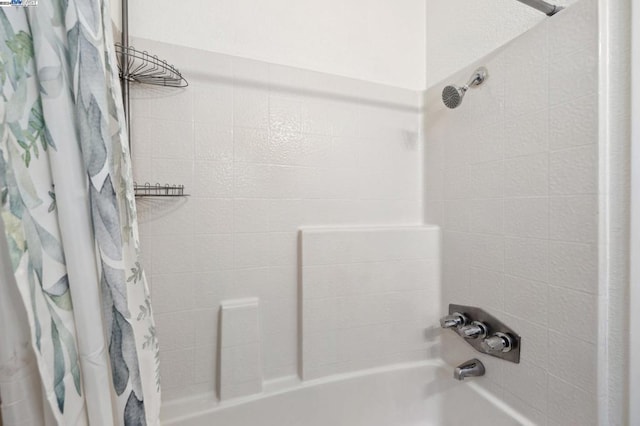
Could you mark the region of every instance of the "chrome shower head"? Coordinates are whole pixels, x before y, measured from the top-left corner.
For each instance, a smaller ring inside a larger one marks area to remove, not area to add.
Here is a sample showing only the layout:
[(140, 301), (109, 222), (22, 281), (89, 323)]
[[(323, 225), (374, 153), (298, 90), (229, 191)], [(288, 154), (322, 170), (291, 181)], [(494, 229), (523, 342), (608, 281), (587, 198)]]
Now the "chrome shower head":
[(442, 99), (446, 107), (453, 109), (457, 107), (461, 104), (467, 89), (467, 87), (461, 87), (453, 85), (449, 85), (444, 88), (442, 92)]
[(454, 85), (449, 85), (444, 88), (442, 92), (442, 99), (445, 106), (451, 109), (457, 108), (461, 104), (466, 92), (470, 87), (474, 88), (482, 84), (488, 76), (487, 68), (483, 67), (479, 67), (474, 73), (466, 85), (461, 87)]

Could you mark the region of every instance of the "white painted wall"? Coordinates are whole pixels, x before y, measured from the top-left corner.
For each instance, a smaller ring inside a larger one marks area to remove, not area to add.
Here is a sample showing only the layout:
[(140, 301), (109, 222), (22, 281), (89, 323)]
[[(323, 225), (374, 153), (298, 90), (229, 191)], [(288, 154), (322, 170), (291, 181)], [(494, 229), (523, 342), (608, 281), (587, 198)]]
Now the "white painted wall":
[[(629, 358), (634, 362), (629, 362), (629, 389), (628, 420), (633, 424), (640, 424), (640, 404), (632, 402), (640, 400), (640, 366), (638, 362), (640, 358), (640, 262), (630, 262), (631, 271), (630, 294), (630, 351)], [(631, 146), (632, 151), (631, 166), (632, 176), (631, 183), (631, 258), (637, 259), (640, 254), (640, 126), (639, 120), (631, 120), (632, 133)], [(636, 116), (640, 111), (640, 25), (640, 9), (632, 7), (632, 50), (632, 70), (631, 74), (632, 94), (632, 116)]]
[[(638, 120), (632, 120), (631, 103), (631, 79), (636, 76), (631, 72), (631, 39), (631, 26), (638, 21), (630, 16), (637, 6), (636, 0), (598, 0), (600, 12), (600, 40), (599, 97), (600, 179), (599, 184), (601, 193), (599, 222), (600, 232), (600, 264), (599, 268), (600, 292), (599, 369), (600, 396), (599, 401), (599, 424), (616, 425), (636, 425), (640, 419), (629, 418), (627, 402), (635, 410), (638, 399), (629, 399), (628, 386), (635, 387), (633, 376), (637, 358), (629, 358), (629, 314), (634, 315), (638, 309), (629, 308), (630, 289), (634, 289), (633, 280), (630, 288), (630, 264), (633, 268), (638, 253), (629, 253), (630, 241), (630, 183), (638, 182), (637, 175), (631, 178), (631, 126)], [(632, 211), (631, 220), (635, 220), (635, 216)]]
[[(426, 87), (429, 87), (488, 54), (547, 18), (544, 14), (515, 0), (484, 0), (480, 1), (458, 0), (426, 0), (427, 51), (426, 60)], [(552, 3), (565, 6), (576, 2), (578, 0), (548, 0)]]
[[(190, 2), (186, 8), (171, 0), (138, 0), (130, 2), (130, 32), (133, 36), (237, 56), (350, 77), (406, 88), (421, 89), (425, 88), (425, 0), (404, 0), (400, 3), (386, 0), (322, 0), (272, 0), (268, 1), (246, 0), (205, 0)], [(119, 7), (113, 6), (114, 20), (119, 21)]]
[[(425, 89), (511, 40), (546, 18), (543, 14), (514, 0), (484, 0), (480, 2), (464, 0), (406, 0), (401, 2), (352, 0), (346, 2), (337, 0), (318, 1), (314, 0), (260, 2), (255, 0), (215, 0), (194, 2), (188, 7), (179, 8), (169, 0), (141, 0), (130, 3), (130, 31), (133, 36), (296, 67), (340, 75), (412, 89)], [(112, 14), (116, 23), (120, 22), (120, 1), (112, 2)], [(578, 0), (556, 0), (555, 4), (568, 5)]]

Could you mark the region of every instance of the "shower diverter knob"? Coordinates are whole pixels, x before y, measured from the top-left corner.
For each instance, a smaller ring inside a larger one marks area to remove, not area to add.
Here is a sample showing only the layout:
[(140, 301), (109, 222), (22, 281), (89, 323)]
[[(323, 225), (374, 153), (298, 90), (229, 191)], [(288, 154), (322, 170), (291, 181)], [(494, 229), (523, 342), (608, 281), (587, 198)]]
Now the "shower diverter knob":
[(512, 350), (514, 345), (513, 339), (508, 334), (497, 332), (491, 336), (485, 339), (481, 342), (481, 346), (487, 353), (508, 352)]
[(478, 339), (485, 338), (488, 332), (487, 327), (485, 324), (479, 321), (473, 321), (471, 324), (460, 328), (459, 333), (463, 338), (468, 339)]
[(440, 324), (442, 328), (456, 328), (461, 327), (469, 323), (468, 319), (463, 313), (455, 312), (451, 314), (444, 317), (440, 319)]

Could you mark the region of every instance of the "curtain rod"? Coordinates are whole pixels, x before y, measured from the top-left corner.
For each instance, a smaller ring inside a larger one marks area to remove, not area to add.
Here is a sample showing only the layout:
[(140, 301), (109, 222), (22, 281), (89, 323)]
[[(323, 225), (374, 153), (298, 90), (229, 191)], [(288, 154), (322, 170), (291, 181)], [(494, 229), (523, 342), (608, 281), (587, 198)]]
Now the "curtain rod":
[(563, 9), (562, 7), (548, 3), (543, 0), (516, 0), (538, 10), (544, 13), (548, 16), (552, 16), (556, 13)]

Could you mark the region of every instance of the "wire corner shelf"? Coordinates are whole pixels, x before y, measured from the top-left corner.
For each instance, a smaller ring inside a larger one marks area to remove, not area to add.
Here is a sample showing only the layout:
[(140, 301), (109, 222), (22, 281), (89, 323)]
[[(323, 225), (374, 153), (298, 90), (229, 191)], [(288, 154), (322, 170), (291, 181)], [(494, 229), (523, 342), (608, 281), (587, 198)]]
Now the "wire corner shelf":
[(134, 193), (136, 197), (188, 197), (189, 195), (184, 193), (184, 185), (175, 185), (155, 183), (154, 185), (147, 183), (140, 185), (134, 182)]
[(162, 86), (177, 87), (187, 87), (188, 83), (179, 70), (165, 60), (160, 59), (157, 55), (152, 55), (145, 51), (138, 50), (132, 46), (125, 46), (120, 43), (115, 43), (115, 50), (117, 54), (120, 78), (127, 81), (132, 82)]

